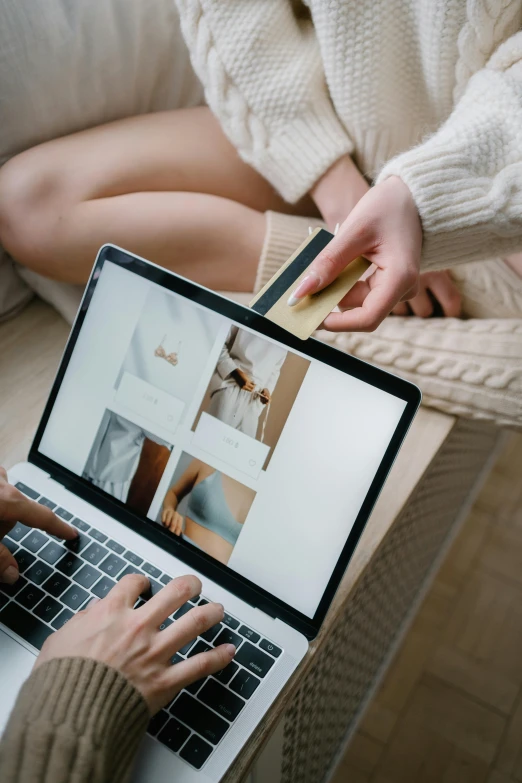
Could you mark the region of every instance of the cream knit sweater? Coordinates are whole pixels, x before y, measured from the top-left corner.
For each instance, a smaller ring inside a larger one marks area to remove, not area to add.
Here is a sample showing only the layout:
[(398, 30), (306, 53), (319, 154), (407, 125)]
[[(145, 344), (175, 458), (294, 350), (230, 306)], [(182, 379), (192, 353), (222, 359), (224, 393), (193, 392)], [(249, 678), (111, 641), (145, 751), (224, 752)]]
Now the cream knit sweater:
[(522, 249), (522, 31), (522, 0), (308, 0), (313, 23), (296, 17), (292, 0), (176, 0), (194, 66), (205, 87), (207, 101), (242, 157), (268, 179), (288, 201), (297, 201), (337, 159), (350, 152), (363, 173), (377, 183), (396, 173), (411, 189), (424, 227), (423, 269), (446, 267)]

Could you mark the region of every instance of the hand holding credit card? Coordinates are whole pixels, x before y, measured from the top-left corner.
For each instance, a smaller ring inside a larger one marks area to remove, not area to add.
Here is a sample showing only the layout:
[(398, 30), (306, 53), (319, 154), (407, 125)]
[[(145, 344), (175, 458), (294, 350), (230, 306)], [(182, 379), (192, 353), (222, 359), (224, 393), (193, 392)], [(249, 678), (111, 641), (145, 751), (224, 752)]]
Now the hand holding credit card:
[(307, 275), (310, 266), (315, 258), (333, 238), (333, 234), (319, 227), (307, 238), (276, 274), (261, 290), (251, 302), (250, 307), (303, 340), (308, 339), (371, 265), (369, 261), (361, 257), (355, 259), (345, 268), (333, 282), (320, 291), (297, 301), (293, 306), (289, 306), (292, 295)]

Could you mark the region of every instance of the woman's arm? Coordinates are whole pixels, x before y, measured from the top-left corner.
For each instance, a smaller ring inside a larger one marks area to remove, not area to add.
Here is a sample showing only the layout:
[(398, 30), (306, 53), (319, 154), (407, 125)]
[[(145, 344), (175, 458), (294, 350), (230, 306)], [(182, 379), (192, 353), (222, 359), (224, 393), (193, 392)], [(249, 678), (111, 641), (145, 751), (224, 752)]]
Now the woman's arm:
[(518, 32), (501, 45), (483, 68), (471, 77), (463, 94), (446, 123), (424, 143), (398, 156), (385, 165), (378, 179), (381, 183), (395, 175), (408, 186), (419, 213), (423, 230), (421, 270), (429, 270), (506, 254), (522, 248), (522, 32)]
[(298, 201), (337, 159), (352, 152), (354, 146), (333, 109), (326, 85), (320, 53), (312, 22), (297, 18), (291, 0), (176, 0), (180, 14), (182, 30), (188, 45), (195, 70), (205, 86), (206, 99), (230, 139), (244, 160), (255, 168), (290, 202)]

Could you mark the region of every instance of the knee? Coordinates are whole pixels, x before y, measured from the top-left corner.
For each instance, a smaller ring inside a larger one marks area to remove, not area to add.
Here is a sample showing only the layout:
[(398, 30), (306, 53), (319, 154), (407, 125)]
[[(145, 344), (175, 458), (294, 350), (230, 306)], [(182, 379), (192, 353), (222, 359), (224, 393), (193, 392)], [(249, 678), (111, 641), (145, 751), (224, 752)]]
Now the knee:
[(44, 253), (50, 237), (52, 205), (56, 203), (57, 179), (43, 170), (24, 153), (9, 160), (0, 170), (0, 243), (16, 260), (25, 263)]

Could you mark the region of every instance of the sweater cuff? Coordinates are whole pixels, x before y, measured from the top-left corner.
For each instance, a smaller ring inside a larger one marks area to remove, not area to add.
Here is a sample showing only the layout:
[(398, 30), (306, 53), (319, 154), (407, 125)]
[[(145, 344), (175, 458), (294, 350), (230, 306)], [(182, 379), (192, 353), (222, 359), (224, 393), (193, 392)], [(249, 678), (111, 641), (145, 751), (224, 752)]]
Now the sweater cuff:
[(23, 686), (8, 724), (2, 745), (2, 779), (4, 783), (29, 780), (51, 780), (55, 783), (67, 783), (72, 780), (78, 781), (107, 780), (116, 783), (126, 778), (150, 717), (147, 705), (142, 695), (122, 674), (103, 663), (84, 658), (62, 658), (48, 661), (33, 672)]
[(462, 152), (442, 148), (438, 145), (428, 142), (393, 159), (381, 171), (376, 183), (381, 182), (391, 176), (399, 176), (408, 187), (416, 204), (423, 227), (423, 243), (421, 271), (440, 269), (515, 251), (520, 245), (520, 226), (516, 232), (509, 229), (503, 237), (499, 217), (504, 211), (506, 228), (515, 216), (510, 214), (522, 210), (521, 194), (513, 190), (508, 204), (503, 196), (510, 183), (501, 183), (502, 173), (495, 183), (488, 177), (471, 177)]
[(306, 218), (267, 211), (266, 216), (266, 232), (257, 272), (254, 289), (254, 293), (259, 292), (271, 279), (307, 237), (309, 233), (309, 228), (326, 227), (320, 219), (314, 218)]
[(287, 202), (295, 203), (307, 193), (327, 170), (341, 157), (354, 151), (354, 146), (346, 131), (334, 112), (329, 97), (326, 93), (299, 116), (287, 122), (278, 130), (274, 129), (271, 133), (268, 145), (245, 155), (246, 159), (271, 183)]

